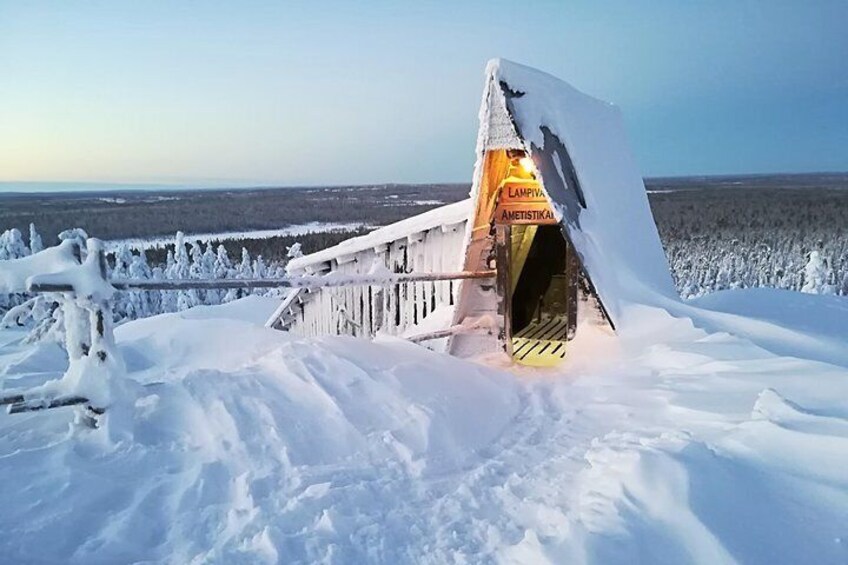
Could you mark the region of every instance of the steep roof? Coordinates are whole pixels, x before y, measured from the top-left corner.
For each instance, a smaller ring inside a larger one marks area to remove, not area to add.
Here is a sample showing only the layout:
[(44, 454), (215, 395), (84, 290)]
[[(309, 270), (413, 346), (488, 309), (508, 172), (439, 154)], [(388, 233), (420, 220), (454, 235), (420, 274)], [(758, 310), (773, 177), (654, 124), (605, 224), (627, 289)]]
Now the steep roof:
[[(490, 122), (505, 109), (523, 148), (533, 160), (560, 224), (577, 251), (602, 303), (615, 324), (619, 325), (624, 307), (629, 303), (657, 303), (663, 298), (678, 298), (648, 202), (644, 184), (629, 147), (619, 108), (584, 94), (551, 75), (506, 60), (495, 59), (487, 65), (487, 89), (481, 110), (481, 125), (478, 141), (478, 151), (501, 147), (502, 133), (490, 147)], [(480, 185), (472, 186), (472, 199), (476, 198)]]

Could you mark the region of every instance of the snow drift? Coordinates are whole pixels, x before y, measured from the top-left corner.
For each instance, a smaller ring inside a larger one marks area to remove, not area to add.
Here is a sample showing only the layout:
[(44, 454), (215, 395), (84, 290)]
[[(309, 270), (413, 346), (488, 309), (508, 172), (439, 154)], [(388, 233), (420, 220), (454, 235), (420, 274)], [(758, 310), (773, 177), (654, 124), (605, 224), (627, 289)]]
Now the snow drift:
[[(305, 341), (261, 326), (276, 301), (255, 297), (218, 307), (202, 307), (124, 324), (115, 333), (130, 379), (140, 384), (131, 401), (133, 417), (128, 436), (114, 443), (98, 430), (74, 429), (67, 411), (0, 417), (0, 548), (9, 562), (84, 563), (138, 562), (303, 563), (309, 562), (694, 563), (845, 562), (848, 500), (848, 369), (792, 353), (787, 344), (779, 355), (751, 342), (778, 322), (760, 319), (747, 340), (697, 326), (730, 324), (749, 319), (721, 312), (739, 300), (734, 292), (712, 299), (709, 312), (692, 307), (686, 316), (645, 307), (640, 335), (593, 336), (560, 372), (520, 370), (516, 373), (440, 355), (397, 339), (371, 342), (339, 337)], [(23, 347), (9, 330), (0, 333), (0, 372), (4, 389), (33, 385), (64, 371), (65, 361), (56, 346)], [(820, 297), (799, 295), (811, 320), (834, 322)]]

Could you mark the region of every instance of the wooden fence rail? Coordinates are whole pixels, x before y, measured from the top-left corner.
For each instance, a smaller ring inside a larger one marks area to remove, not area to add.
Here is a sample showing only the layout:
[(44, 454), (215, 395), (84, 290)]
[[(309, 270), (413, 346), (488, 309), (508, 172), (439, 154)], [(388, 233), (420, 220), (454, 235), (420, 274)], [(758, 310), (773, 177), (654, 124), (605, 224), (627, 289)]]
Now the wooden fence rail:
[[(151, 280), (109, 279), (103, 243), (89, 238), (84, 249), (80, 242), (73, 242), (70, 252), (72, 266), (64, 271), (47, 273), (43, 276), (36, 272), (26, 280), (25, 289), (33, 293), (63, 293), (61, 304), (64, 312), (66, 346), (71, 363), (89, 363), (87, 369), (105, 365), (117, 354), (112, 329), (112, 301), (109, 297), (113, 291), (180, 291), (185, 290), (282, 288), (301, 289), (307, 293), (323, 290), (333, 296), (324, 297), (331, 302), (333, 311), (350, 326), (345, 333), (368, 335), (377, 321), (388, 328), (408, 321), (417, 322), (436, 305), (437, 285), (459, 280), (495, 278), (495, 271), (466, 272), (430, 272), (392, 273), (388, 271), (367, 274), (349, 273), (335, 273), (272, 278)], [(0, 404), (11, 414), (55, 409), (65, 407), (84, 406), (83, 421), (94, 428), (106, 407), (93, 406), (84, 395), (52, 396), (19, 391), (0, 398)], [(358, 292), (360, 296), (375, 294), (381, 297), (379, 321), (372, 312), (362, 319), (363, 302), (349, 304), (339, 300), (339, 293), (352, 296)], [(67, 323), (72, 323), (75, 331), (68, 331)], [(389, 290), (375, 290), (370, 287), (382, 287)], [(85, 288), (83, 296), (77, 285)], [(403, 308), (404, 301), (409, 301), (408, 308)], [(80, 286), (80, 280), (88, 281)]]
[[(207, 289), (260, 288), (305, 288), (314, 289), (353, 286), (386, 286), (400, 283), (494, 278), (496, 273), (492, 270), (476, 272), (419, 273), (377, 274), (372, 275), (312, 276), (249, 279), (199, 279), (153, 280), (113, 279), (108, 281), (116, 290), (127, 291)], [(35, 293), (58, 292), (73, 292), (74, 288), (70, 284), (36, 283), (28, 285), (28, 291)]]
[[(26, 290), (33, 293), (64, 293), (61, 303), (64, 313), (66, 347), (72, 364), (82, 362), (90, 363), (89, 368), (104, 366), (117, 354), (112, 329), (112, 301), (109, 297), (113, 291), (176, 291), (196, 289), (275, 288), (303, 289), (307, 292), (324, 289), (331, 293), (353, 292), (340, 287), (401, 287), (432, 283), (433, 288), (440, 281), (451, 281), (469, 279), (490, 279), (495, 277), (495, 271), (468, 272), (428, 272), (398, 273), (384, 272), (368, 274), (341, 273), (273, 278), (149, 280), (109, 279), (103, 243), (89, 238), (84, 249), (80, 242), (73, 242), (70, 252), (72, 266), (68, 270), (39, 276), (37, 272), (27, 279)], [(72, 406), (85, 406), (83, 421), (94, 428), (106, 407), (92, 406), (85, 396), (46, 396), (20, 391), (0, 398), (0, 406), (5, 406), (8, 413), (32, 412)], [(354, 318), (345, 313), (344, 304), (337, 307), (343, 317), (358, 328), (354, 333), (361, 334), (364, 330)], [(87, 276), (85, 295), (80, 295), (76, 285)], [(67, 325), (70, 321), (76, 331), (68, 331)], [(409, 299), (422, 298), (413, 292)]]

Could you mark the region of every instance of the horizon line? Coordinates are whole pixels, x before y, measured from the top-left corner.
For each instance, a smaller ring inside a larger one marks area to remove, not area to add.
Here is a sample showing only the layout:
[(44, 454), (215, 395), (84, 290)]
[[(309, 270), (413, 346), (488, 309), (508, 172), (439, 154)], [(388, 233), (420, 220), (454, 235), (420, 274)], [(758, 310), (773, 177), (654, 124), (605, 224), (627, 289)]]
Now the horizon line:
[[(456, 185), (470, 185), (471, 181), (384, 182), (313, 184), (252, 183), (215, 184), (152, 182), (71, 181), (46, 181), (0, 180), (0, 195), (69, 194), (81, 194), (112, 190), (116, 192), (127, 191), (131, 192), (200, 191), (252, 190), (356, 188), (401, 186)], [(642, 176), (643, 181), (654, 181), (696, 179), (746, 178), (755, 178), (785, 176), (811, 176), (848, 175), (848, 170), (826, 170), (822, 171), (790, 172), (720, 173), (672, 175)], [(2, 188), (9, 185), (28, 185), (33, 186), (42, 185), (46, 187), (50, 185), (80, 185), (80, 189), (58, 190), (32, 190), (6, 191)]]

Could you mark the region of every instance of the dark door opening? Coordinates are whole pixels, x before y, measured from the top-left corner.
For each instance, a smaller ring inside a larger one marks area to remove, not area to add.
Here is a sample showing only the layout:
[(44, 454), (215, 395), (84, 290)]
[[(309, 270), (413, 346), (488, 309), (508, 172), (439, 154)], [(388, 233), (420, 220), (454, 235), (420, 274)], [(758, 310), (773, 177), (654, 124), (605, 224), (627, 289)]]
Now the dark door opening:
[(504, 298), (509, 306), (505, 314), (509, 316), (508, 324), (511, 349), (514, 360), (526, 364), (544, 366), (556, 364), (565, 357), (567, 341), (573, 337), (576, 326), (577, 290), (577, 272), (575, 258), (558, 225), (510, 225), (502, 241), (508, 248), (507, 256), (509, 275)]

